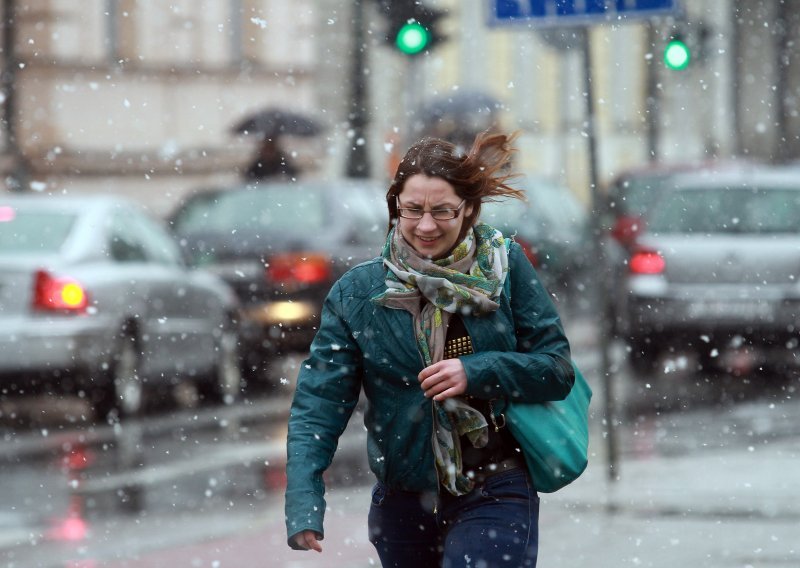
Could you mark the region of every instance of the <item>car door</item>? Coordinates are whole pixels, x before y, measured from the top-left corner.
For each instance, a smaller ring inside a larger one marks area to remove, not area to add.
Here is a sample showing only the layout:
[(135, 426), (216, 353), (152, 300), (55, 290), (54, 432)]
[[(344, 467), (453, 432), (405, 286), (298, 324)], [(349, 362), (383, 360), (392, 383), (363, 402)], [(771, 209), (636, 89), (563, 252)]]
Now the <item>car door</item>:
[(205, 373), (213, 366), (215, 359), (215, 333), (222, 321), (223, 312), (220, 295), (199, 276), (184, 265), (176, 243), (163, 227), (143, 213), (136, 213), (129, 221), (130, 225), (136, 227), (138, 237), (147, 257), (150, 291), (150, 304), (153, 310), (149, 326), (151, 337), (148, 343), (148, 354), (153, 364), (166, 373), (175, 373), (179, 375)]

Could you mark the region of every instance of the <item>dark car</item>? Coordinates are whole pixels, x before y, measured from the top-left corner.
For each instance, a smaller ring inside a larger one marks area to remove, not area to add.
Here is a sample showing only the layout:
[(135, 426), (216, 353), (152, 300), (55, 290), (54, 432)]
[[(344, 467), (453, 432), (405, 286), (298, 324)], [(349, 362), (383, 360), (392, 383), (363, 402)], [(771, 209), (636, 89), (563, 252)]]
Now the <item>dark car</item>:
[(587, 210), (569, 189), (542, 178), (526, 177), (515, 184), (526, 193), (527, 202), (512, 199), (482, 204), (481, 220), (497, 228), (506, 236), (514, 235), (539, 273), (547, 289), (557, 297), (577, 298), (581, 293), (590, 247)]
[(103, 196), (72, 197), (48, 195), (0, 195), (0, 385), (3, 395), (13, 396), (33, 391), (81, 393), (92, 402), (97, 414), (137, 414), (150, 387), (170, 387), (187, 378), (195, 378), (200, 388), (221, 400), (233, 401), (240, 386), (237, 324), (239, 304), (231, 289), (216, 276), (187, 268), (176, 245), (167, 230), (140, 207), (122, 199)]
[(730, 361), (783, 368), (798, 368), (797, 325), (800, 312), (800, 177), (797, 173), (764, 168), (716, 175), (688, 174), (674, 177), (669, 190), (662, 193), (651, 209), (647, 226), (632, 249), (617, 301), (621, 334), (630, 342), (633, 361), (639, 371), (652, 368), (659, 355), (670, 349), (691, 349), (696, 353), (703, 368), (730, 367)]
[(243, 334), (245, 338), (246, 370), (257, 375), (272, 354), (306, 351), (316, 331), (323, 302), (333, 282), (351, 267), (378, 254), (384, 241), (387, 221), (384, 187), (378, 183), (355, 180), (266, 182), (209, 191), (189, 196), (171, 216), (170, 224), (191, 263), (213, 271), (233, 287), (243, 305)]

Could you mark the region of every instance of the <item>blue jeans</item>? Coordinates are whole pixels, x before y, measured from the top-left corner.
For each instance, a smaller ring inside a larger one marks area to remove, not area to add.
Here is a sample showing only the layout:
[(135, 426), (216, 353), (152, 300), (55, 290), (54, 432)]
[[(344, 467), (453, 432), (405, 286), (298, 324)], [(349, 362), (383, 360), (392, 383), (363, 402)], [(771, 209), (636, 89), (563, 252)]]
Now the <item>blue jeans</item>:
[(467, 495), (456, 497), (447, 494), (433, 495), (389, 490), (380, 482), (374, 486), (368, 521), (370, 540), (376, 548), (383, 568), (426, 568), (431, 567), (456, 568), (535, 567), (538, 553), (538, 531), (539, 499), (525, 470), (517, 468), (490, 477)]

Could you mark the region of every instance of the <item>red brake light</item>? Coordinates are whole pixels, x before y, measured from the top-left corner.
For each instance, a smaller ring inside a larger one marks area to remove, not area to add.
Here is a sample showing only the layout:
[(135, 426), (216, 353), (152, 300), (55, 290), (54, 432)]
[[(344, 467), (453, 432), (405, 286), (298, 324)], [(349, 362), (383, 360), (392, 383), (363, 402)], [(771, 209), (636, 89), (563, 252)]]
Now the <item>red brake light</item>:
[(38, 270), (35, 277), (33, 303), (33, 308), (37, 310), (56, 311), (84, 312), (88, 305), (88, 299), (85, 289), (76, 281), (70, 278), (54, 276), (43, 270)]
[(630, 247), (634, 244), (637, 237), (642, 231), (645, 223), (643, 218), (636, 216), (622, 216), (617, 218), (611, 230), (611, 236), (624, 246)]
[(666, 265), (665, 260), (661, 254), (654, 250), (644, 249), (636, 251), (631, 257), (629, 263), (630, 272), (636, 274), (661, 274), (665, 269)]
[(328, 281), (331, 277), (331, 259), (325, 255), (319, 254), (292, 253), (278, 254), (271, 259), (267, 268), (267, 278), (276, 283), (289, 283), (312, 284)]
[(536, 253), (536, 248), (528, 242), (516, 235), (515, 240), (521, 247), (523, 251), (533, 266), (538, 268), (540, 266), (540, 262), (537, 254)]

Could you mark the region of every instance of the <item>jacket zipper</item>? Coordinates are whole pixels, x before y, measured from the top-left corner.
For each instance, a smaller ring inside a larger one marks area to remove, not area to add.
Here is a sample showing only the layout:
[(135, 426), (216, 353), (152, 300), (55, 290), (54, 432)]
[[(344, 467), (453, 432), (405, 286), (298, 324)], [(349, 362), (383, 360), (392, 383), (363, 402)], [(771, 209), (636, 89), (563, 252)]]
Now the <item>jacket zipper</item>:
[[(433, 513), (435, 516), (438, 512), (438, 494), (440, 489), (441, 483), (438, 474), (438, 469), (436, 465), (435, 456), (434, 458), (434, 470), (437, 481), (437, 494), (435, 498), (434, 503)], [(435, 411), (434, 402), (431, 398), (432, 425), (432, 431), (435, 427)]]
[[(438, 473), (434, 457), (434, 472), (437, 482), (437, 496), (434, 502), (433, 513), (435, 516), (438, 512), (438, 497), (439, 487), (442, 485)], [(435, 411), (434, 402), (431, 398), (430, 402), (431, 412), (431, 420), (432, 435), (435, 422)], [(423, 356), (418, 347), (417, 346), (417, 351), (420, 362), (424, 369), (426, 365)], [(415, 345), (417, 341), (417, 334), (413, 327), (413, 317), (411, 327), (412, 335)]]

